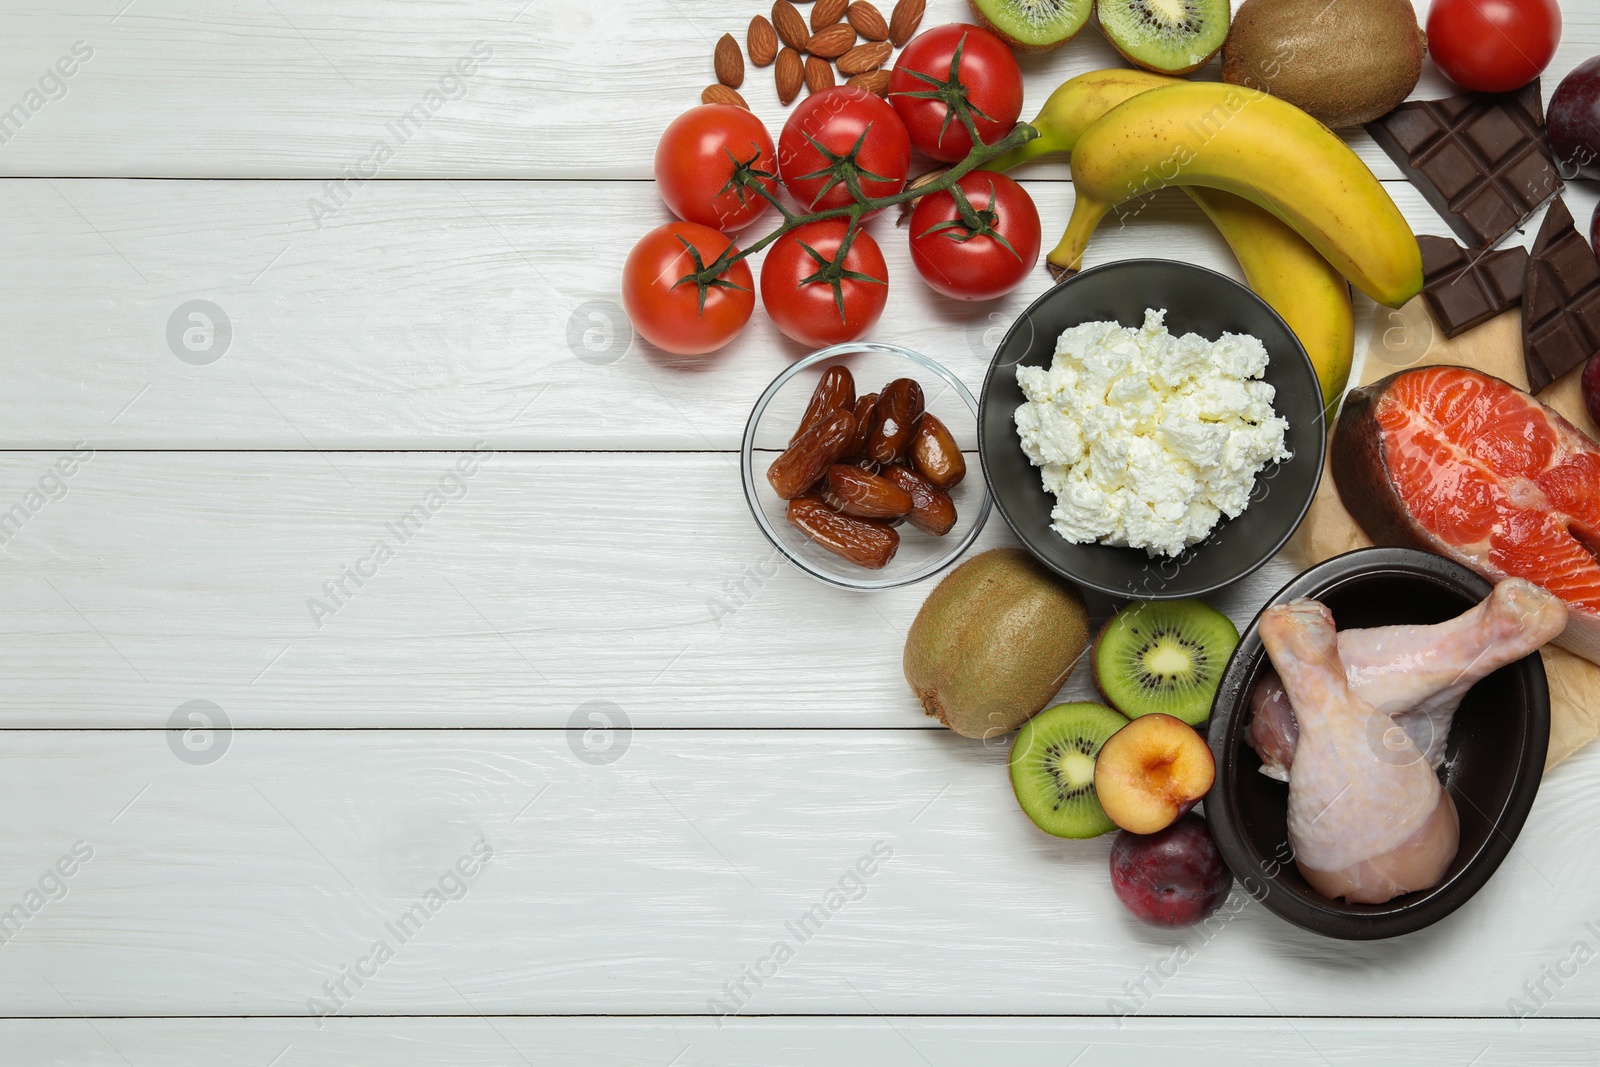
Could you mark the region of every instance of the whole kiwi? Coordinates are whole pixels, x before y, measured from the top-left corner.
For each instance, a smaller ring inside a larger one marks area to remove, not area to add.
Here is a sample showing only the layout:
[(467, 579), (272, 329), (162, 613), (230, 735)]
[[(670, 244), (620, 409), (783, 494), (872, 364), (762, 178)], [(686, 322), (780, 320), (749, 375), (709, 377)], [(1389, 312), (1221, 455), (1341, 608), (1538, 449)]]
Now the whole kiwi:
[(1044, 568), (1020, 548), (992, 549), (967, 560), (943, 579), (924, 602), (908, 634), (903, 659), (904, 675), (926, 713), (963, 736), (981, 738), (1003, 735), (1017, 728), (1051, 701), (1088, 645), (1088, 613), (1076, 589)]
[(1222, 74), (1226, 82), (1262, 90), (1297, 106), (1333, 129), (1364, 124), (1389, 112), (1409, 95), (1419, 79), (1427, 41), (1408, 0), (1259, 0), (1247, 0), (1237, 10), (1222, 50)]

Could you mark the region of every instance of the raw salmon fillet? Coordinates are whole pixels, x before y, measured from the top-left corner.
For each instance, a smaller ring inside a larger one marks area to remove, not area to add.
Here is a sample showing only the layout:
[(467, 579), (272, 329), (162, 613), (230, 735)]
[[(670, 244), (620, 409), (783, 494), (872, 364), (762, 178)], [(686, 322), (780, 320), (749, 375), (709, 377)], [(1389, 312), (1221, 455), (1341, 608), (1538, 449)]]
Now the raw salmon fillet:
[(1334, 439), (1332, 470), (1343, 504), (1374, 542), (1423, 548), (1451, 558), (1494, 580), (1522, 576), (1561, 598), (1570, 610), (1568, 627), (1555, 643), (1598, 664), (1600, 659), (1600, 446), (1537, 399), (1496, 377), (1460, 366), (1432, 366), (1402, 371), (1348, 394)]

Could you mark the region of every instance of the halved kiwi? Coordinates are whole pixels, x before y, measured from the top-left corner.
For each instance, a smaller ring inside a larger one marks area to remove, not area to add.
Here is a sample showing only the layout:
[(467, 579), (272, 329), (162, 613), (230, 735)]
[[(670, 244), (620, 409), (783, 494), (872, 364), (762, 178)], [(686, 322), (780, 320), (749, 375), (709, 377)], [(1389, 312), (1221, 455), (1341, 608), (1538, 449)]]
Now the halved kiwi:
[(1095, 760), (1103, 743), (1129, 722), (1126, 718), (1104, 705), (1082, 702), (1056, 705), (1038, 714), (1022, 726), (1011, 750), (1009, 762), (1012, 784), (1020, 807), (1039, 828), (1055, 836), (1078, 839), (1095, 837), (1117, 828), (1103, 812), (1094, 788)]
[(1228, 34), (1231, 13), (1229, 0), (1096, 0), (1096, 9), (1102, 30), (1114, 47), (1131, 62), (1148, 70), (1170, 74), (1185, 74), (1202, 66), (1221, 48)]
[(1194, 727), (1207, 719), (1225, 665), (1240, 639), (1237, 629), (1227, 616), (1198, 600), (1131, 602), (1107, 622), (1097, 637), (1092, 656), (1096, 684), (1109, 703), (1131, 719), (1151, 713), (1167, 713)]
[(1083, 28), (1092, 10), (1093, 0), (968, 0), (970, 9), (979, 23), (1003, 39), (1014, 49), (1022, 51), (1043, 51), (1055, 48), (1074, 37)]

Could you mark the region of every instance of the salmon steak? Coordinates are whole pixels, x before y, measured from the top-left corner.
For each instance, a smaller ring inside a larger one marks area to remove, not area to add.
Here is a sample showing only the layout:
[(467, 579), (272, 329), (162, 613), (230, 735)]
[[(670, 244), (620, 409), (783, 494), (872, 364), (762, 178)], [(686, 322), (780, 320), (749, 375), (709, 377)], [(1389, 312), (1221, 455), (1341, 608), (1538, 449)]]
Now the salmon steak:
[(1568, 626), (1553, 643), (1600, 664), (1600, 445), (1537, 399), (1497, 377), (1459, 366), (1430, 366), (1401, 371), (1348, 394), (1337, 425), (1331, 456), (1334, 480), (1346, 509), (1375, 543), (1425, 549), (1450, 558), (1497, 582), (1509, 577), (1525, 578), (1560, 598), (1568, 606)]

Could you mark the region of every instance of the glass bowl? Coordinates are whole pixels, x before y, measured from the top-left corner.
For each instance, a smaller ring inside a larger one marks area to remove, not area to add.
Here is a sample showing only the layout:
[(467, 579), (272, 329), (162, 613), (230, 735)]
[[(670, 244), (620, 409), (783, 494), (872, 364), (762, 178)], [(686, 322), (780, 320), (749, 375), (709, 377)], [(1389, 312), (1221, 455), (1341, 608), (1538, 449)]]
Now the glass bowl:
[[(746, 500), (761, 531), (791, 564), (820, 581), (838, 587), (862, 591), (889, 588), (915, 583), (945, 569), (972, 545), (989, 515), (992, 501), (975, 451), (978, 402), (960, 379), (931, 358), (896, 345), (873, 342), (852, 342), (822, 349), (798, 360), (778, 375), (758, 398), (747, 423), (741, 448), (741, 475)], [(966, 477), (949, 491), (957, 511), (956, 525), (943, 537), (933, 537), (904, 524), (900, 525), (901, 543), (895, 556), (883, 569), (873, 570), (855, 565), (818, 546), (786, 520), (786, 505), (767, 483), (766, 469), (783, 452), (801, 419), (822, 373), (835, 364), (849, 368), (861, 393), (877, 392), (892, 379), (909, 376), (923, 387), (926, 408), (947, 426), (968, 459)]]

